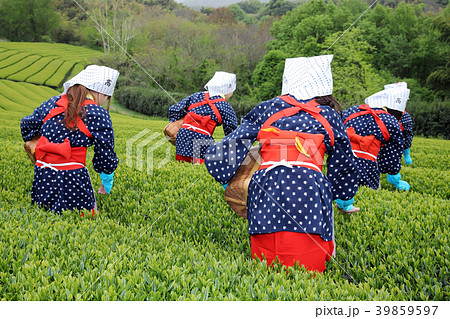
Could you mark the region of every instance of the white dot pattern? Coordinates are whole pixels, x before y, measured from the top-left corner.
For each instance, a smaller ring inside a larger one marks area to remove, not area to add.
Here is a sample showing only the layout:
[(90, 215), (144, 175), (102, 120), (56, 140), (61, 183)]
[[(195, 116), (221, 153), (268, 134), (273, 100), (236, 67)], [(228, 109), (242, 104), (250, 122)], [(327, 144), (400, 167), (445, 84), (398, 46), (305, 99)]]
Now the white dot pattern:
[[(46, 137), (53, 143), (62, 143), (67, 137), (72, 147), (88, 147), (94, 145), (93, 168), (98, 173), (103, 172), (107, 174), (114, 172), (118, 165), (119, 161), (114, 150), (114, 134), (109, 113), (103, 107), (93, 104), (86, 106), (86, 115), (83, 121), (93, 136), (93, 138), (89, 138), (85, 134), (78, 130), (72, 132), (65, 127), (62, 114), (56, 116), (43, 123), (44, 119), (53, 108), (57, 107), (56, 102), (60, 97), (56, 96), (43, 103), (29, 116), (24, 117), (21, 122), (21, 130), (24, 141), (30, 140), (38, 133)], [(95, 199), (88, 170), (84, 167), (79, 169), (54, 171), (54, 170), (35, 166), (32, 190), (32, 202), (43, 206), (59, 214), (64, 210), (82, 209), (93, 210), (95, 203)]]
[[(345, 128), (353, 127), (356, 134), (363, 136), (375, 135), (375, 138), (381, 141), (382, 145), (376, 161), (369, 160), (356, 157), (354, 158), (359, 170), (359, 184), (368, 186), (373, 189), (378, 189), (380, 182), (380, 173), (387, 173), (395, 176), (401, 169), (401, 160), (404, 144), (404, 140), (398, 120), (392, 115), (388, 114), (378, 114), (385, 125), (389, 133), (390, 137), (389, 141), (386, 143), (381, 131), (372, 115), (368, 114), (351, 119), (345, 123)], [(348, 109), (343, 112), (343, 118), (344, 120), (354, 113), (361, 112), (358, 105)], [(375, 110), (382, 110), (381, 109), (373, 109)]]
[[(310, 133), (319, 133), (325, 135), (324, 141), (328, 155), (327, 164), (327, 176), (308, 168), (300, 167), (289, 168), (282, 166), (276, 167), (270, 170), (259, 170), (253, 176), (249, 185), (247, 207), (250, 234), (260, 234), (284, 231), (319, 234), (326, 241), (333, 240), (334, 230), (332, 200), (339, 198), (345, 200), (352, 198), (356, 193), (358, 186), (357, 168), (353, 161), (349, 139), (343, 128), (342, 121), (337, 113), (328, 106), (319, 106), (322, 110), (321, 114), (329, 121), (335, 136), (335, 144), (331, 148), (329, 135), (322, 125), (308, 113), (301, 111), (293, 116), (280, 119), (272, 125), (281, 129)], [(255, 142), (257, 135), (263, 124), (272, 114), (291, 106), (279, 98), (275, 98), (261, 103), (245, 116), (240, 127), (207, 150), (205, 158), (205, 163), (208, 171), (219, 183), (224, 184), (230, 180), (245, 157), (250, 146)], [(298, 100), (305, 104), (307, 101)]]
[[(203, 159), (207, 148), (215, 143), (213, 136), (210, 136), (182, 128), (177, 132), (177, 137), (175, 142), (176, 150), (176, 155), (194, 157), (196, 158)], [(206, 92), (198, 92), (169, 107), (169, 120), (170, 122), (178, 120), (182, 118), (187, 114), (187, 110), (190, 105), (203, 101)], [(222, 119), (223, 130), (225, 135), (229, 134), (237, 128), (238, 124), (237, 117), (234, 110), (230, 104), (224, 101), (215, 103)], [(212, 109), (209, 105), (203, 105), (193, 109), (192, 111), (197, 114), (204, 116), (210, 115), (213, 120), (219, 125), (218, 120)], [(209, 98), (213, 101), (216, 99), (221, 98), (221, 96), (217, 95)]]
[(411, 147), (413, 138), (413, 124), (411, 115), (407, 112), (404, 112), (400, 120), (401, 125), (402, 123), (403, 129), (403, 134), (405, 141), (404, 149), (407, 149)]

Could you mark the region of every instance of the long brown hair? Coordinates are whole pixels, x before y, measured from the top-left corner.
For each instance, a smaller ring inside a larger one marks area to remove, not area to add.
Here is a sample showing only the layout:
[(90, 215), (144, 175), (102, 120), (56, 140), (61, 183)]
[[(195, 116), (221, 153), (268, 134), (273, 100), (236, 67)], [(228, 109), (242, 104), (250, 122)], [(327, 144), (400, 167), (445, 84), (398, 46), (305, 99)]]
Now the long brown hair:
[(68, 106), (65, 113), (65, 127), (72, 131), (75, 131), (77, 127), (76, 118), (78, 115), (81, 119), (85, 117), (86, 111), (85, 107), (82, 105), (88, 93), (88, 89), (82, 85), (76, 84), (68, 89), (66, 96), (68, 100)]
[(335, 99), (333, 95), (327, 95), (325, 96), (315, 97), (316, 102), (320, 104), (321, 105), (327, 105), (329, 106), (337, 112), (338, 112), (341, 117), (342, 115), (342, 111), (343, 111), (342, 107), (339, 102)]

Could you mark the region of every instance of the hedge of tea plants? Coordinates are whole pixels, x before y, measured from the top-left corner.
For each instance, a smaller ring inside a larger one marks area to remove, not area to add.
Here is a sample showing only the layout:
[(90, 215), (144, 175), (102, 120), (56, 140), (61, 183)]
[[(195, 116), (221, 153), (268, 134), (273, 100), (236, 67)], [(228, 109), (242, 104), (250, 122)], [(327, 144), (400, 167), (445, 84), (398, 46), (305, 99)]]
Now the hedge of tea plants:
[[(140, 119), (112, 113), (116, 137), (116, 151), (121, 161), (115, 176), (113, 191), (109, 196), (97, 196), (99, 213), (95, 219), (81, 218), (79, 212), (68, 212), (58, 216), (29, 204), (34, 169), (23, 151), (19, 127), (21, 117), (31, 113), (32, 109), (17, 111), (0, 108), (0, 202), (0, 299), (5, 300), (449, 300), (449, 248), (448, 244), (450, 179), (449, 165), (449, 141), (420, 138), (414, 139), (412, 150), (413, 165), (402, 169), (402, 176), (413, 186), (408, 193), (397, 191), (383, 180), (381, 189), (377, 191), (362, 187), (355, 198), (362, 211), (351, 216), (335, 214), (337, 258), (327, 263), (327, 271), (314, 277), (297, 266), (286, 271), (278, 266), (271, 268), (251, 259), (247, 222), (230, 210), (223, 198), (223, 189), (209, 175), (204, 167), (174, 162), (174, 149), (160, 134), (152, 140), (143, 153), (153, 146), (160, 145), (155, 151), (154, 166), (149, 175), (147, 161), (137, 155), (136, 146), (154, 133), (161, 133), (166, 121), (154, 119)], [(136, 141), (128, 159), (126, 143), (139, 133), (143, 136)], [(89, 163), (94, 189), (100, 187), (100, 179)], [(88, 164), (92, 156), (91, 150), (88, 155)]]
[(6, 79), (15, 81), (26, 82), (41, 85), (45, 85), (54, 88), (61, 87), (65, 80), (81, 71), (89, 62), (92, 59), (101, 55), (103, 53), (85, 48), (71, 46), (66, 44), (48, 43), (5, 42), (0, 42), (0, 79)]

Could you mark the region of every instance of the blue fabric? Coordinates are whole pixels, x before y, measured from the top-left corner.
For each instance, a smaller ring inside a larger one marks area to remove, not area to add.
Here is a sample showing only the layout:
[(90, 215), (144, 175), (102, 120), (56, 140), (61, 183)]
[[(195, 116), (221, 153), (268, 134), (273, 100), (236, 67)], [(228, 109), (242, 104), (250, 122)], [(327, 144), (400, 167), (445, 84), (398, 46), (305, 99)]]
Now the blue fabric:
[(387, 181), (393, 185), (398, 189), (402, 190), (407, 191), (410, 189), (410, 185), (405, 181), (402, 181), (401, 178), (401, 174), (399, 173), (395, 175), (387, 175)]
[[(381, 146), (376, 162), (371, 160), (359, 158), (355, 156), (354, 160), (358, 167), (359, 171), (359, 185), (365, 185), (373, 189), (378, 189), (380, 182), (380, 175), (385, 173), (394, 175), (400, 172), (401, 168), (401, 162), (402, 152), (404, 148), (404, 138), (398, 121), (393, 115), (387, 114), (378, 114), (385, 125), (391, 138), (386, 142), (379, 127), (378, 127), (373, 116), (368, 114), (357, 117), (348, 121), (344, 124), (345, 128), (353, 127), (356, 133), (362, 136), (374, 135), (376, 139), (382, 142), (383, 146)], [(351, 115), (351, 114), (361, 112), (358, 105), (343, 111), (343, 121)]]
[(413, 124), (412, 119), (409, 113), (405, 112), (402, 116), (400, 120), (401, 125), (402, 123), (403, 129), (403, 135), (405, 140), (404, 149), (407, 149), (411, 147), (413, 138)]
[(222, 184), (222, 185), (224, 189), (225, 191), (228, 185), (228, 183), (224, 184)]
[(354, 198), (353, 198), (349, 200), (345, 200), (337, 199), (335, 201), (339, 208), (346, 211), (353, 209), (355, 207), (352, 205), (354, 202)]
[[(203, 159), (207, 148), (215, 143), (214, 138), (211, 136), (189, 130), (181, 127), (177, 134), (175, 143), (176, 149), (176, 154), (182, 156), (186, 156)], [(187, 113), (188, 107), (195, 103), (203, 101), (206, 92), (197, 92), (173, 105), (169, 109), (169, 121), (171, 122), (176, 121), (184, 117)], [(214, 103), (220, 113), (224, 134), (227, 135), (237, 128), (238, 122), (235, 112), (231, 105), (227, 102), (222, 101)], [(203, 105), (191, 110), (199, 115), (206, 116), (210, 115), (212, 119), (218, 123), (218, 120), (212, 108), (208, 105)], [(217, 95), (215, 96), (210, 96), (210, 100), (213, 101), (222, 97)]]
[(411, 165), (412, 163), (412, 158), (410, 156), (410, 149), (408, 148), (403, 151), (403, 154), (406, 166), (407, 165)]
[[(324, 135), (324, 142), (328, 156), (327, 161), (327, 175), (308, 168), (296, 166), (292, 167), (278, 166), (269, 170), (265, 169), (256, 171), (251, 178), (248, 191), (247, 213), (249, 225), (248, 234), (263, 234), (284, 231), (317, 234), (326, 241), (332, 240), (334, 235), (333, 206), (332, 201), (337, 198), (345, 200), (353, 198), (358, 190), (358, 177), (357, 168), (354, 162), (349, 139), (345, 131), (339, 114), (328, 106), (317, 106), (322, 109), (321, 113), (330, 124), (334, 133), (335, 141), (334, 147), (330, 145), (330, 137), (322, 125), (309, 114), (302, 111), (290, 117), (285, 117), (272, 124), (280, 129)], [(262, 102), (251, 111), (243, 118), (241, 126), (214, 145), (207, 149), (205, 157), (205, 164), (208, 171), (220, 184), (227, 184), (244, 160), (250, 148), (256, 140), (259, 131), (266, 120), (276, 112), (293, 107), (277, 97), (270, 100)]]
[(114, 171), (110, 174), (107, 174), (102, 172), (101, 174), (100, 172), (100, 177), (105, 190), (108, 194), (110, 194), (113, 184)]
[[(110, 114), (102, 107), (94, 104), (86, 106), (86, 114), (82, 121), (84, 122), (93, 137), (89, 138), (79, 130), (73, 131), (68, 130), (63, 122), (63, 115), (58, 115), (44, 123), (44, 119), (53, 108), (57, 107), (56, 102), (61, 96), (56, 96), (42, 103), (40, 107), (36, 108), (31, 115), (22, 118), (20, 125), (23, 140), (28, 141), (39, 132), (53, 143), (62, 143), (67, 137), (72, 147), (87, 147), (94, 146), (93, 167), (97, 173), (103, 172), (107, 174), (114, 172), (118, 165), (119, 161), (114, 150), (114, 134)], [(95, 197), (87, 167), (74, 170), (65, 170), (55, 171), (51, 169), (35, 166), (33, 184), (31, 194), (32, 202), (42, 206), (57, 213), (67, 210), (82, 209), (92, 210), (95, 205)]]

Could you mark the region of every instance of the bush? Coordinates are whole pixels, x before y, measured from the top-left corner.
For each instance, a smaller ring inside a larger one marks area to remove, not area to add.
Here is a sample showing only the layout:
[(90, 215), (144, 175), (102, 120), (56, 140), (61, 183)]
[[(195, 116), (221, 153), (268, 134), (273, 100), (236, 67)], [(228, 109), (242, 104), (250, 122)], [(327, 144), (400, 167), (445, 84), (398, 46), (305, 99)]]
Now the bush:
[(183, 94), (177, 93), (169, 93), (173, 98), (173, 99), (163, 91), (159, 89), (135, 87), (121, 87), (115, 90), (115, 98), (123, 105), (129, 109), (140, 113), (152, 116), (168, 117), (168, 108), (185, 97), (187, 97)]
[(436, 99), (433, 101), (425, 101), (423, 100), (409, 101), (406, 110), (411, 115), (413, 122), (413, 130), (415, 135), (422, 135), (426, 137), (440, 137), (446, 139), (450, 139), (450, 130), (448, 129), (450, 126), (450, 103), (446, 100), (443, 101)]

